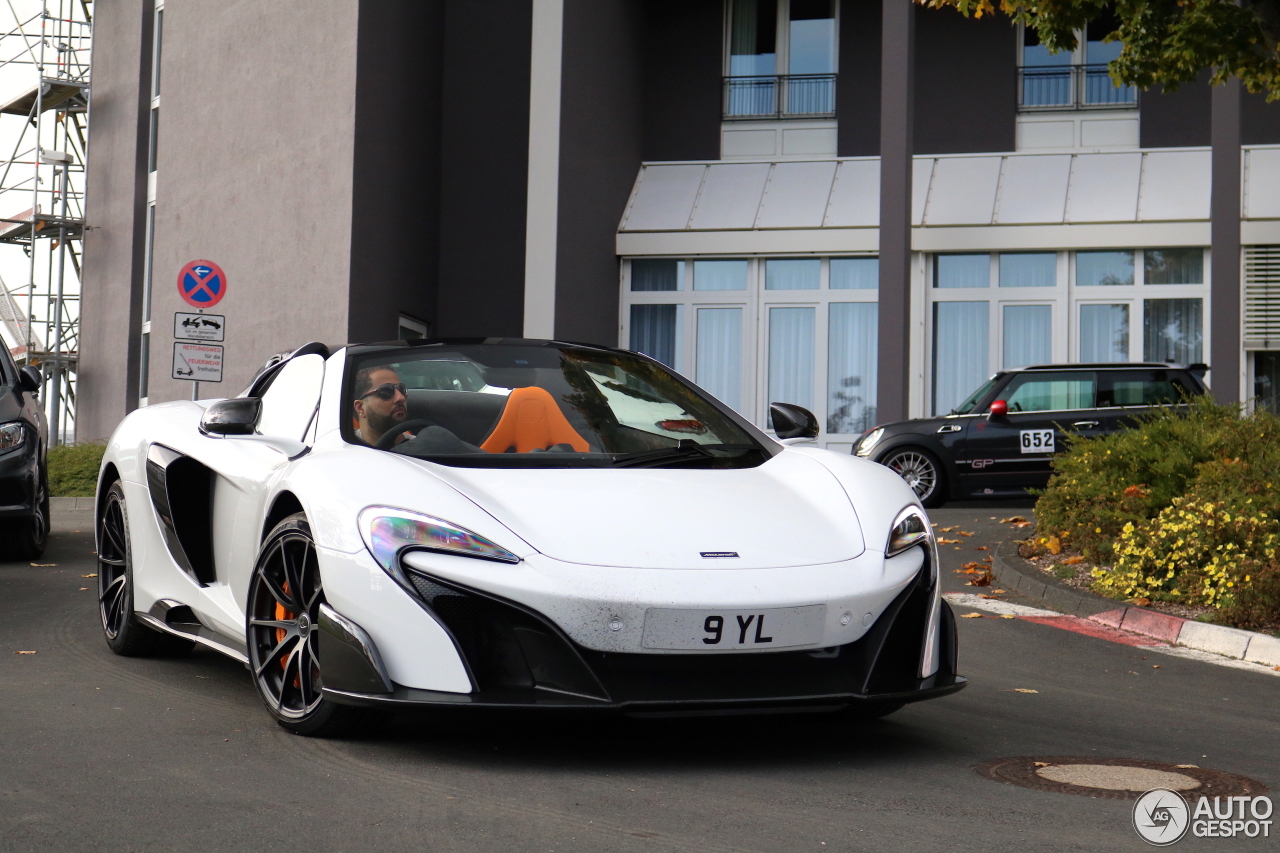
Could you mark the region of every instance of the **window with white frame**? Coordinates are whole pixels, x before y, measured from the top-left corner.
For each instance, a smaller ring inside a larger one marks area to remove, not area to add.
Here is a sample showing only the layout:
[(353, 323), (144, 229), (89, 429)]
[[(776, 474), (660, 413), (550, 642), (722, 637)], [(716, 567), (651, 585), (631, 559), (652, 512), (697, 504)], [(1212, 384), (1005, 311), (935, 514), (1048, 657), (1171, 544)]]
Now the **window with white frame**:
[(809, 257), (635, 258), (623, 263), (620, 344), (662, 361), (759, 425), (768, 426), (768, 403), (785, 402), (803, 406), (815, 412), (823, 429), (819, 440), (850, 441), (875, 423), (878, 304), (878, 259), (874, 257)]
[(835, 76), (837, 69), (837, 0), (731, 0), (728, 4), (728, 31), (725, 75), (724, 118), (776, 118), (829, 116), (835, 113)]
[(1131, 108), (1137, 104), (1137, 89), (1132, 86), (1117, 86), (1110, 78), (1108, 64), (1119, 56), (1123, 46), (1122, 42), (1105, 40), (1119, 27), (1119, 21), (1112, 10), (1100, 15), (1076, 32), (1077, 46), (1075, 50), (1052, 53), (1040, 42), (1036, 29), (1020, 24), (1019, 108), (1023, 110), (1039, 110)]
[(1204, 321), (1208, 297), (1206, 249), (1197, 247), (1114, 250), (935, 254), (930, 259), (929, 315), (932, 323), (928, 364), (931, 413), (945, 415), (997, 370), (1047, 363), (1202, 362), (1208, 342)]

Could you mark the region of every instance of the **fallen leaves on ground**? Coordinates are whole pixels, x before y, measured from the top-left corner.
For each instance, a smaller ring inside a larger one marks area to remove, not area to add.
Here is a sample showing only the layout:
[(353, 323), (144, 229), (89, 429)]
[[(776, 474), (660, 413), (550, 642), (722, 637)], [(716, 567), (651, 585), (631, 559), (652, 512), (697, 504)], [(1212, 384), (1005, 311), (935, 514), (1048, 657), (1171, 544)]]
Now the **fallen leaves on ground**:
[(34, 563), (30, 563), (30, 566), (35, 567), (55, 567), (59, 564), (53, 563), (36, 563), (32, 562)]
[(1198, 765), (1192, 764), (1179, 764), (1174, 766), (1177, 768), (1184, 769), (1198, 769)]
[(958, 525), (956, 526), (942, 527), (938, 528), (939, 532), (949, 533), (959, 529)]
[(91, 588), (85, 587), (81, 587), (83, 588), (79, 588), (79, 591), (87, 591)]
[[(961, 618), (983, 618), (983, 614), (976, 612), (971, 612), (962, 615)], [(1277, 670), (1280, 670), (1280, 667), (1277, 667)]]
[(33, 655), (37, 654), (37, 651), (31, 650), (18, 650), (13, 653), (19, 655)]
[(1000, 619), (1015, 619), (1018, 617), (1014, 614), (1001, 614)]
[(1033, 762), (1034, 766), (1039, 767), (1045, 767), (1054, 766), (1049, 762), (1044, 762), (1036, 761), (1038, 762)]
[(958, 539), (953, 539), (939, 538), (938, 541), (939, 544), (958, 544), (962, 541)]
[(1080, 555), (1075, 555), (1063, 560), (1062, 563), (1066, 565), (1076, 565), (1084, 562), (1085, 558)]
[(1062, 547), (1060, 539), (1056, 536), (1050, 536), (1044, 543), (1050, 554), (1057, 555), (1061, 552)]
[(979, 594), (979, 597), (983, 599), (995, 600), (999, 600), (999, 596), (998, 593), (1003, 593), (1003, 590), (997, 590), (990, 594), (984, 594), (986, 593)]
[(1139, 598), (1134, 598), (1129, 601), (1136, 606), (1141, 607), (1145, 607), (1150, 605), (1152, 601), (1148, 598), (1143, 597)]
[(1000, 519), (1000, 523), (1023, 523), (1028, 522), (1026, 518), (1020, 515), (1016, 515), (1006, 518)]
[(974, 532), (960, 530), (957, 534), (963, 537), (970, 537), (974, 535)]
[(989, 548), (986, 546), (977, 546), (972, 550), (981, 551), (989, 551)]
[(1024, 688), (1012, 688), (1013, 692), (1017, 692), (1027, 694), (1038, 694), (1039, 690)]
[(94, 578), (98, 577), (97, 573), (92, 573), (90, 574), (85, 574), (81, 576), (84, 578)]
[(1157, 668), (1155, 669), (1162, 668), (1161, 665), (1152, 665), (1152, 668)]
[(986, 571), (982, 574), (977, 576), (966, 582), (966, 585), (981, 587), (988, 587), (992, 585), (993, 577), (989, 571)]
[(1006, 593), (1006, 590), (1002, 589), (996, 589), (992, 590), (992, 595), (997, 595)]

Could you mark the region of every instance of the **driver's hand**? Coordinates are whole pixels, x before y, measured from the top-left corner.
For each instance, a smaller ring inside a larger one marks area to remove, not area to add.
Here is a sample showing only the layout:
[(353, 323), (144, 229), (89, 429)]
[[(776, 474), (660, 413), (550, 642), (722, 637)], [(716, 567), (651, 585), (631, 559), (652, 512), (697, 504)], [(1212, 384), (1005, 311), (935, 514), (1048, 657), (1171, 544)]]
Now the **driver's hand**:
[(413, 434), (407, 431), (404, 431), (398, 435), (393, 445), (393, 446), (398, 445), (404, 442), (413, 438)]

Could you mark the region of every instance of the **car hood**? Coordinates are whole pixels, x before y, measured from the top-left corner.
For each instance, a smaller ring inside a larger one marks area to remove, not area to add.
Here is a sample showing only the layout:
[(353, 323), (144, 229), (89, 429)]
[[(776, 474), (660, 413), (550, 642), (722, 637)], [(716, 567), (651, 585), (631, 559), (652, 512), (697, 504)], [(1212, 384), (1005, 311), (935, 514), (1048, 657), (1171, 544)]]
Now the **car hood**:
[[(455, 468), (414, 460), (457, 489), (540, 552), (561, 562), (636, 568), (772, 568), (829, 563), (854, 559), (864, 551), (863, 536), (853, 507), (841, 484), (824, 466), (801, 455), (784, 451), (758, 467), (726, 470), (642, 468), (602, 469), (499, 469)], [(737, 557), (701, 556), (705, 554), (732, 553)]]

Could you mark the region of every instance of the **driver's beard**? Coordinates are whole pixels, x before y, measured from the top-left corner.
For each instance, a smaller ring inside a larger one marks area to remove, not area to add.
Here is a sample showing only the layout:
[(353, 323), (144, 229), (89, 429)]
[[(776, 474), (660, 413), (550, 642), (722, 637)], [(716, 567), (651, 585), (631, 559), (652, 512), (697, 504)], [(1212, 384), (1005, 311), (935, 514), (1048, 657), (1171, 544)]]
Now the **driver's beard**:
[(396, 427), (406, 419), (407, 412), (402, 411), (398, 417), (394, 414), (388, 414), (384, 415), (373, 411), (366, 410), (366, 419), (370, 428), (379, 438)]

